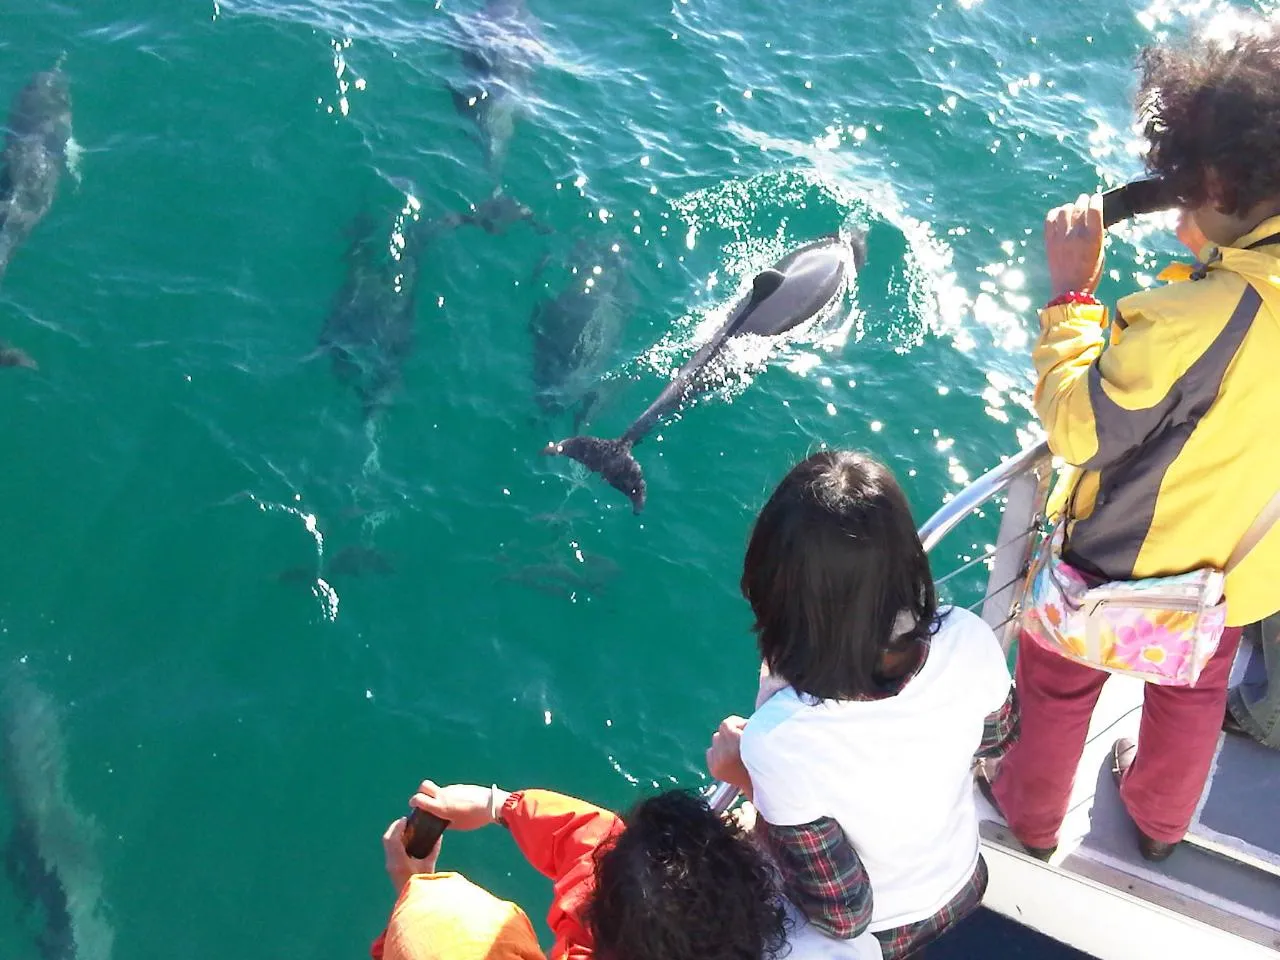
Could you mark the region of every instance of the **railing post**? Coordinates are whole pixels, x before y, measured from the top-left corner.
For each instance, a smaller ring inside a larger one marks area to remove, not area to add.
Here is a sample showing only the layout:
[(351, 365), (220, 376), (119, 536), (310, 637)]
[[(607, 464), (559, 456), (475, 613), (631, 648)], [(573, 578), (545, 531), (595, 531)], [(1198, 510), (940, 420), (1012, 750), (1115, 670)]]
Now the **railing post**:
[(1018, 477), (1010, 484), (988, 579), (988, 591), (983, 602), (981, 618), (995, 631), (1007, 655), (1016, 636), (1022, 599), (1022, 587), (1036, 543), (1036, 519), (1046, 499), (1051, 472), (1047, 459)]

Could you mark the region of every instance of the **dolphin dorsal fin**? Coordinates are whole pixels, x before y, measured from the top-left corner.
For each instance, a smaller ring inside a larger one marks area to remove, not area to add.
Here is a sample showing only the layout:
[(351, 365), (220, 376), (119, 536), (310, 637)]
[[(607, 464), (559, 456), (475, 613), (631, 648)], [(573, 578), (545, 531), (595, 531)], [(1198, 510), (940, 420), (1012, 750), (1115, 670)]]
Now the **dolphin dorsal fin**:
[(753, 280), (753, 290), (751, 298), (752, 304), (758, 304), (774, 293), (781, 285), (785, 279), (785, 275), (776, 269), (767, 269), (757, 274)]
[(761, 271), (752, 280), (752, 292), (748, 301), (737, 310), (731, 322), (721, 332), (722, 340), (739, 333), (757, 308), (769, 297), (779, 289), (785, 279), (785, 275), (780, 271), (771, 268)]

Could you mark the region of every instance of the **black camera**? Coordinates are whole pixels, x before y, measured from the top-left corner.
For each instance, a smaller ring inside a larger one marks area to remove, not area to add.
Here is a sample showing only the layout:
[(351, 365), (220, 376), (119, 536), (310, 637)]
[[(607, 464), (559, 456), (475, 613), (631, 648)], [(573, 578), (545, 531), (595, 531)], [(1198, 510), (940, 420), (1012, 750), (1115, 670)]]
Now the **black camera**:
[(1118, 223), (1136, 216), (1172, 208), (1179, 205), (1179, 199), (1174, 195), (1165, 181), (1159, 178), (1145, 178), (1114, 188), (1103, 193), (1103, 224), (1106, 229)]
[(416, 859), (423, 859), (428, 856), (449, 824), (449, 822), (425, 810), (414, 808), (408, 818), (404, 832), (403, 841), (407, 855)]

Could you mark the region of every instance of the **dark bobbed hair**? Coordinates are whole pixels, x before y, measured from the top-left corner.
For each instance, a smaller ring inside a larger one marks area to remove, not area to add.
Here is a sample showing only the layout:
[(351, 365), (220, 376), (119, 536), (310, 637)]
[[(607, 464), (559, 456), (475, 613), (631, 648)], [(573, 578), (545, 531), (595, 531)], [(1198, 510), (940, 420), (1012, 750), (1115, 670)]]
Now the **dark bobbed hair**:
[(1222, 195), (1214, 199), (1221, 212), (1240, 216), (1260, 202), (1280, 196), (1280, 25), (1255, 13), (1238, 12), (1242, 31), (1231, 45), (1224, 45), (1199, 35), (1179, 45), (1152, 45), (1141, 51), (1138, 61), (1142, 76), (1136, 104), (1150, 148), (1145, 161), (1148, 172), (1164, 177), (1184, 207), (1193, 208), (1209, 202), (1205, 173), (1212, 168), (1221, 180)]
[(595, 872), (595, 891), (586, 916), (601, 960), (760, 960), (782, 954), (788, 922), (779, 897), (775, 876), (760, 850), (738, 826), (713, 813), (699, 796), (685, 791), (671, 791), (640, 801), (624, 819), (625, 827), (610, 843), (597, 849)]
[[(819, 699), (851, 699), (875, 693), (881, 653), (892, 646), (900, 648), (931, 635), (938, 627), (937, 599), (927, 556), (918, 536), (906, 497), (888, 468), (870, 456), (848, 451), (826, 451), (811, 456), (793, 468), (773, 493), (756, 520), (746, 553), (741, 588), (754, 614), (759, 651), (771, 672), (786, 679), (798, 692)], [(914, 628), (895, 638), (894, 622), (902, 610), (915, 616)]]

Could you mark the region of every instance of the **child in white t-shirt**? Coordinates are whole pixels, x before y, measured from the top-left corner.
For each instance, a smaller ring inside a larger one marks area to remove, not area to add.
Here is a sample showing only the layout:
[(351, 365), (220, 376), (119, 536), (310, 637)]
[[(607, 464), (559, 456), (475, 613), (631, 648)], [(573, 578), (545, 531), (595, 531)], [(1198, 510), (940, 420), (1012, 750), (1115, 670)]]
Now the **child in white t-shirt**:
[(997, 757), (1016, 737), (1016, 710), (1006, 661), (994, 634), (977, 616), (956, 607), (939, 609), (930, 569), (904, 494), (885, 465), (859, 453), (830, 451), (807, 458), (788, 474), (758, 516), (746, 554), (741, 587), (752, 609), (763, 666), (759, 701), (750, 721), (730, 716), (713, 738), (707, 761), (712, 774), (745, 790), (759, 812), (760, 829), (779, 866), (789, 898), (818, 930), (841, 939), (874, 932), (888, 960), (911, 956), (979, 906), (988, 877), (981, 857), (971, 769), (976, 757)]

